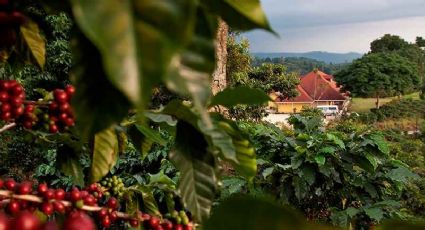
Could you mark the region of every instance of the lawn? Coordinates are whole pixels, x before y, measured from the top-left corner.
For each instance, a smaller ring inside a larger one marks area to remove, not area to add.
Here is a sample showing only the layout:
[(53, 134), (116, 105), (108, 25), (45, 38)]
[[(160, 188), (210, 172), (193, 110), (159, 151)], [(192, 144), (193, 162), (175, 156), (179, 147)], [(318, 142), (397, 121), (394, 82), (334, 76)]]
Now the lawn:
[[(351, 103), (350, 110), (350, 111), (355, 112), (368, 112), (371, 108), (375, 108), (375, 106), (376, 98), (353, 98)], [(410, 99), (415, 99), (415, 100), (419, 99), (419, 92), (407, 95), (404, 95), (403, 98)], [(396, 98), (398, 97), (391, 97), (387, 98), (381, 98), (380, 100), (380, 104), (382, 105), (391, 101)]]

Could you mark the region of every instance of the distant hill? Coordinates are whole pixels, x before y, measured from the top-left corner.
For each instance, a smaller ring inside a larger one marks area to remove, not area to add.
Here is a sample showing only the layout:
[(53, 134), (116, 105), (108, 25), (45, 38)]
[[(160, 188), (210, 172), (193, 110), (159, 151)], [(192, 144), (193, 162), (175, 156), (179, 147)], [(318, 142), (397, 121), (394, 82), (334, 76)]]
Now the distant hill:
[(318, 51), (312, 51), (314, 52), (298, 53), (285, 53), (287, 52), (279, 53), (253, 53), (252, 55), (259, 58), (263, 59), (268, 57), (272, 59), (272, 58), (289, 57), (301, 57), (313, 59), (320, 61), (324, 61), (323, 62), (336, 64), (347, 63), (351, 62), (355, 59), (359, 58), (364, 54), (352, 52), (348, 53), (334, 53)]

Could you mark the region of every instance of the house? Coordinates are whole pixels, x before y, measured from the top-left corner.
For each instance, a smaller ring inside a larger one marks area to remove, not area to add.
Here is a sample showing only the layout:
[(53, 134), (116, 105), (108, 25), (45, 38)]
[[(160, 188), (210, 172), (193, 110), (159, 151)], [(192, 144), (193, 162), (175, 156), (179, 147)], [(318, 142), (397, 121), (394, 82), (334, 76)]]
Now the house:
[(300, 84), (297, 86), (298, 96), (294, 98), (282, 98), (280, 92), (274, 92), (270, 95), (273, 100), (269, 105), (269, 106), (278, 113), (297, 113), (301, 111), (303, 107), (315, 107), (321, 105), (338, 105), (340, 110), (345, 109), (346, 106), (349, 100), (348, 96), (340, 91), (340, 87), (336, 83), (333, 76), (317, 70), (315, 70), (305, 75), (300, 77)]

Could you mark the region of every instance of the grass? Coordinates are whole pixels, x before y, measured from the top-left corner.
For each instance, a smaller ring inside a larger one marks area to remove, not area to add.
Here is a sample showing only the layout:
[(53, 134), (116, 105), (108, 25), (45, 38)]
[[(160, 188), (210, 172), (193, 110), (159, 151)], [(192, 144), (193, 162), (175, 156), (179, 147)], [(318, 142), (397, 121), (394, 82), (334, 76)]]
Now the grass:
[[(371, 109), (376, 107), (375, 106), (376, 98), (353, 98), (351, 103), (350, 110), (350, 111), (359, 113), (362, 112), (367, 112)], [(419, 98), (419, 92), (418, 92), (402, 96), (403, 97), (401, 98), (418, 100)], [(387, 98), (381, 98), (380, 100), (380, 104), (382, 105), (387, 103), (395, 99), (397, 99), (397, 97), (389, 97)]]

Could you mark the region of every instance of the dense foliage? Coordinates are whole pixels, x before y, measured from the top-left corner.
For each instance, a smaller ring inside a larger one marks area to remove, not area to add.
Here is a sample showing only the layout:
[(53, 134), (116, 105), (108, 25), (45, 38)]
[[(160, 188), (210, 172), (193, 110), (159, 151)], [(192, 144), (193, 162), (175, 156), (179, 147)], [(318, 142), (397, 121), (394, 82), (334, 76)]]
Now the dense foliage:
[[(368, 54), (352, 63), (349, 67), (339, 72), (335, 76), (335, 80), (344, 87), (343, 89), (351, 92), (353, 96), (370, 97), (375, 97), (378, 99), (385, 96), (390, 96), (401, 95), (415, 91), (421, 82), (417, 67), (414, 63), (405, 58), (393, 53), (374, 53), (372, 54)], [(377, 106), (379, 109), (379, 100), (377, 100)]]
[(253, 66), (259, 66), (265, 63), (282, 64), (286, 66), (289, 72), (294, 72), (299, 75), (303, 75), (308, 73), (315, 69), (317, 69), (328, 74), (333, 74), (337, 72), (348, 65), (348, 63), (338, 64), (327, 63), (322, 61), (319, 61), (314, 59), (302, 57), (288, 57), (284, 58), (282, 57), (280, 58), (271, 58), (273, 59), (267, 58), (263, 59), (259, 58), (254, 58), (253, 62)]

